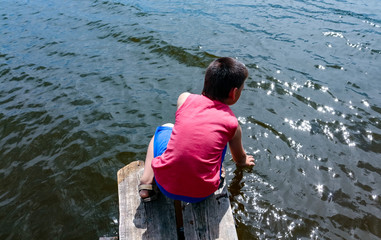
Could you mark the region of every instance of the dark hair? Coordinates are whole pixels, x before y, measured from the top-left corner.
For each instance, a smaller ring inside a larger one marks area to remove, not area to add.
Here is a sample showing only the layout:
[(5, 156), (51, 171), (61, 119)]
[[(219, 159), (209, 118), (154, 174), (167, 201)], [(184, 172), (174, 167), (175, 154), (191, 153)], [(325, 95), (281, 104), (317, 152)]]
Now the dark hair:
[(213, 100), (217, 100), (222, 101), (226, 100), (229, 96), (230, 90), (234, 88), (240, 88), (248, 76), (248, 70), (244, 64), (232, 58), (228, 57), (224, 57), (215, 60), (209, 65), (206, 71), (205, 75), (204, 86), (202, 94)]

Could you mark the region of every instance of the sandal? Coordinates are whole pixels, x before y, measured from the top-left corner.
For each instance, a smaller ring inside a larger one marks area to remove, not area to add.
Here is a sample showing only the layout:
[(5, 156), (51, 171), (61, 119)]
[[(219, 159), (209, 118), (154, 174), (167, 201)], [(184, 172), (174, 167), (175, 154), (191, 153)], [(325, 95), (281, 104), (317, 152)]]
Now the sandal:
[(141, 184), (137, 186), (139, 187), (138, 188), (139, 194), (141, 190), (147, 190), (148, 194), (148, 197), (142, 198), (141, 198), (143, 202), (149, 202), (157, 199), (158, 191), (156, 186), (152, 184)]

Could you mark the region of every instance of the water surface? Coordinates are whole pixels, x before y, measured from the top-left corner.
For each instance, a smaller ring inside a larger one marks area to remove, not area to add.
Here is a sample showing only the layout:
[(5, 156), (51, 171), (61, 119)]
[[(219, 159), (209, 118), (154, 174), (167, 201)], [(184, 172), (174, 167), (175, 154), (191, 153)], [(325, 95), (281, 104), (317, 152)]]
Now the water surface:
[(250, 75), (241, 98), (232, 108), (243, 129), (243, 141), (246, 151), (255, 156), (256, 166), (252, 169), (238, 169), (231, 160), (225, 162), (232, 207), (240, 239), (381, 239), (381, 175), (381, 4), (376, 0), (365, 1), (345, 0), (252, 1), (246, 0), (196, 1), (128, 1), (116, 0), (18, 1), (0, 0), (0, 208), (0, 239), (96, 239), (101, 236), (116, 236), (118, 232), (118, 204), (116, 171), (133, 160), (144, 159), (147, 144), (157, 125), (174, 121), (177, 95), (185, 91), (201, 93), (205, 68), (215, 57), (228, 56), (235, 57), (247, 65)]

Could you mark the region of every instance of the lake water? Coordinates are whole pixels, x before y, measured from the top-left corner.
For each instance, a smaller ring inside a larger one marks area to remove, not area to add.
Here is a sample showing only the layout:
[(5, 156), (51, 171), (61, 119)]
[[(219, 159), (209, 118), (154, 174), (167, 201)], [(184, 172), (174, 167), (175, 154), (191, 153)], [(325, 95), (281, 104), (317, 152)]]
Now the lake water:
[(224, 162), (239, 239), (381, 239), (381, 2), (377, 0), (318, 0), (272, 1), (226, 0), (215, 1), (91, 0), (42, 1), (0, 0), (0, 239), (96, 239), (102, 236), (117, 236), (119, 215), (116, 174), (118, 169), (137, 159), (144, 159), (147, 144), (157, 125), (174, 121), (177, 97), (182, 91), (201, 93), (204, 71), (211, 60), (223, 56), (235, 57), (246, 64), (250, 73), (240, 100), (232, 107), (243, 129), (243, 141), (246, 151), (256, 158), (256, 166), (252, 169), (237, 169), (232, 161)]

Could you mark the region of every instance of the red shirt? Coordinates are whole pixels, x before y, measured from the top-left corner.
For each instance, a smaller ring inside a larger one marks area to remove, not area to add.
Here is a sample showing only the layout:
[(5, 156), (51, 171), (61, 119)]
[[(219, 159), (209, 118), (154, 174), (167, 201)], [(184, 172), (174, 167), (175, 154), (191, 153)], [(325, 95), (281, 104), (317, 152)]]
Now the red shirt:
[(228, 105), (216, 100), (212, 100), (202, 95), (190, 94), (180, 108), (176, 111), (176, 118), (171, 137), (168, 143), (167, 150), (160, 156), (153, 159), (152, 164), (156, 180), (164, 189), (170, 193), (184, 196), (202, 198), (210, 195), (217, 190), (220, 182), (220, 173), (222, 152), (227, 144), (233, 137), (238, 126), (238, 121)]

